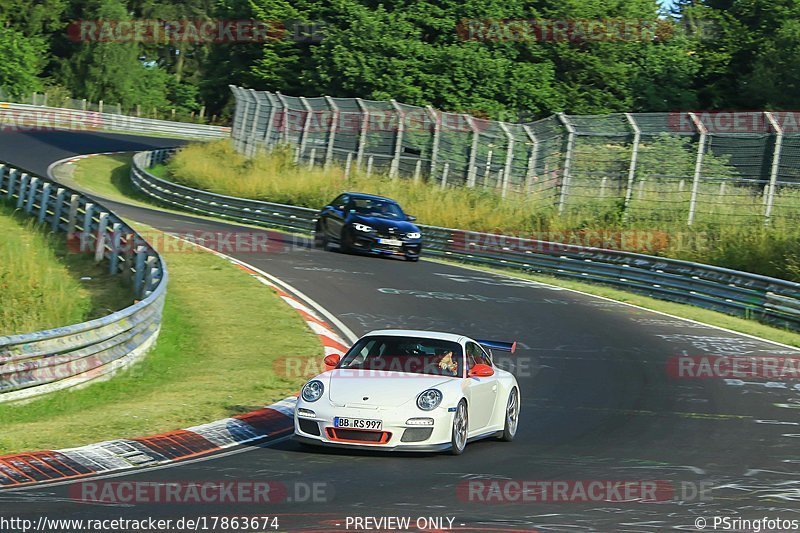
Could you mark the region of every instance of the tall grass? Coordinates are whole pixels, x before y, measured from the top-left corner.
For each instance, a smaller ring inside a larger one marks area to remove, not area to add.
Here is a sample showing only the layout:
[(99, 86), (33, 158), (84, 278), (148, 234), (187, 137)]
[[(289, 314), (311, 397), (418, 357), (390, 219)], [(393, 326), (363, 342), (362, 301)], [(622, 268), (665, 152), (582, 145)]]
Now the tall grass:
[[(800, 281), (800, 224), (787, 216), (767, 228), (756, 214), (762, 208), (755, 196), (743, 194), (730, 195), (730, 205), (723, 211), (702, 208), (693, 227), (686, 226), (687, 202), (665, 203), (665, 199), (688, 198), (688, 190), (680, 193), (651, 186), (633, 199), (631, 216), (625, 216), (620, 200), (596, 196), (572, 205), (561, 215), (554, 209), (552, 191), (529, 195), (510, 195), (505, 199), (494, 189), (456, 187), (443, 189), (438, 184), (353, 172), (347, 179), (342, 168), (334, 166), (327, 170), (295, 165), (289, 151), (279, 150), (249, 159), (236, 152), (229, 141), (186, 145), (163, 170), (175, 182), (221, 194), (315, 208), (323, 205), (345, 190), (378, 194), (396, 199), (423, 224), (562, 240), (566, 233), (594, 231), (605, 232), (637, 231), (668, 234), (656, 248), (642, 250), (641, 239), (629, 241), (631, 250), (706, 263)], [(791, 192), (776, 199), (776, 205), (789, 206), (800, 212), (800, 198)], [(716, 186), (708, 186), (701, 194), (715, 194)], [(583, 186), (586, 196), (593, 194), (591, 184)], [(752, 217), (735, 217), (752, 212)]]
[(27, 333), (81, 322), (120, 309), (131, 302), (130, 290), (120, 285), (118, 279), (110, 279), (105, 270), (83, 254), (67, 254), (63, 236), (51, 235), (37, 227), (32, 219), (14, 213), (14, 209), (0, 202), (0, 335)]

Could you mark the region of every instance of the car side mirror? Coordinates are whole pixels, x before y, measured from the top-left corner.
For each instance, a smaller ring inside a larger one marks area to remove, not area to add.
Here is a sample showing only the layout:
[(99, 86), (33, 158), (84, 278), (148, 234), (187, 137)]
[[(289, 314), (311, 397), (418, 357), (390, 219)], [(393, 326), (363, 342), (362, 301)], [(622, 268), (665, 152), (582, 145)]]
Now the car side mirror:
[(330, 367), (334, 368), (337, 367), (340, 361), (340, 355), (336, 354), (332, 354), (325, 357), (324, 360), (326, 367)]
[(407, 219), (408, 221), (413, 222), (417, 220), (417, 218), (415, 216), (411, 215), (407, 215)]
[(482, 364), (476, 364), (470, 370), (467, 377), (489, 377), (493, 375), (494, 371), (492, 367), (488, 365)]

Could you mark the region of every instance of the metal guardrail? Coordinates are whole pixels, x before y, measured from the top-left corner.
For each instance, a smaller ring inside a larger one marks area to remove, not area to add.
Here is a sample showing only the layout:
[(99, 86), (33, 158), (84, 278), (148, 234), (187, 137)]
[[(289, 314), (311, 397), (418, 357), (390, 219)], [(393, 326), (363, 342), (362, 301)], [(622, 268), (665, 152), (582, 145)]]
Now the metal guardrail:
[(110, 315), (83, 323), (33, 333), (0, 336), (0, 402), (21, 400), (56, 390), (75, 386), (100, 377), (109, 375), (137, 360), (157, 338), (166, 293), (167, 277), (166, 267), (159, 254), (130, 227), (112, 212), (88, 197), (43, 177), (36, 176), (7, 164), (0, 163), (0, 201), (9, 202), (55, 232), (65, 233), (69, 244), (76, 252), (92, 254), (95, 261), (107, 264), (110, 273), (121, 276), (123, 282), (131, 285), (136, 303)]
[(0, 127), (5, 130), (29, 131), (34, 130), (73, 130), (84, 131), (98, 130), (131, 133), (146, 135), (161, 135), (197, 139), (216, 139), (229, 137), (231, 129), (227, 127), (144, 118), (125, 115), (12, 103), (0, 102)]
[[(430, 226), (420, 226), (424, 233), (424, 250), (429, 255), (489, 266), (514, 269), (611, 285), (628, 291), (754, 319), (800, 332), (800, 284), (784, 280), (696, 263), (641, 254)], [(309, 234), (313, 232), (317, 211), (312, 209), (224, 196), (175, 184), (152, 175), (146, 169), (169, 158), (174, 149), (138, 153), (134, 156), (131, 175), (134, 185), (144, 193), (166, 204), (206, 215), (212, 215), (235, 221)]]

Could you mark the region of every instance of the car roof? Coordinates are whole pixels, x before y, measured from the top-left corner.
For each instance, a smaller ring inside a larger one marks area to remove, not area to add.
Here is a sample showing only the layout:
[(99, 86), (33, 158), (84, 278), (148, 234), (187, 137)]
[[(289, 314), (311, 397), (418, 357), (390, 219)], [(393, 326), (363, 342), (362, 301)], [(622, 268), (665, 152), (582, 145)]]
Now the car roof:
[(370, 199), (383, 200), (388, 201), (393, 203), (397, 203), (396, 201), (390, 198), (385, 197), (366, 193), (346, 192), (342, 193), (349, 196), (352, 198)]
[(443, 340), (454, 342), (459, 342), (463, 339), (467, 338), (463, 335), (444, 332), (417, 330), (389, 329), (377, 330), (369, 332), (364, 336), (395, 336), (414, 337)]

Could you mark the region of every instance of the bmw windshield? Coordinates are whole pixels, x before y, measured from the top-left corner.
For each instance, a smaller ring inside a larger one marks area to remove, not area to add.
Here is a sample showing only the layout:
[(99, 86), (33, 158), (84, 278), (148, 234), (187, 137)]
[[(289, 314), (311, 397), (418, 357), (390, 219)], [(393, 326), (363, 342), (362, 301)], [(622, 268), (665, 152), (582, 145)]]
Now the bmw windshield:
[(357, 214), (365, 216), (385, 218), (397, 220), (406, 220), (407, 218), (405, 214), (397, 203), (381, 199), (365, 198), (354, 198), (351, 202), (350, 210)]

